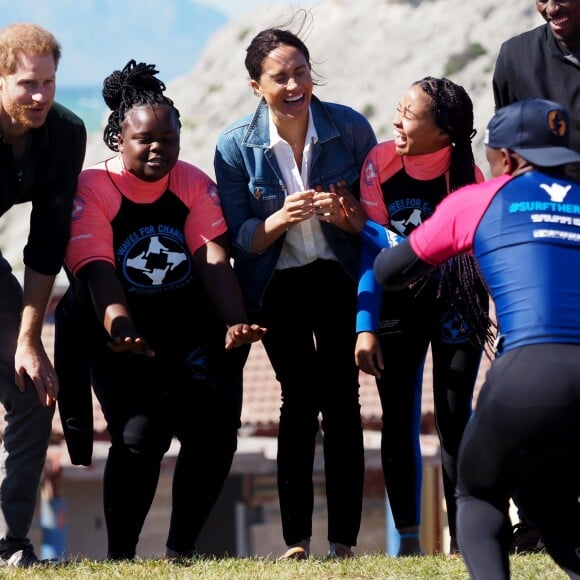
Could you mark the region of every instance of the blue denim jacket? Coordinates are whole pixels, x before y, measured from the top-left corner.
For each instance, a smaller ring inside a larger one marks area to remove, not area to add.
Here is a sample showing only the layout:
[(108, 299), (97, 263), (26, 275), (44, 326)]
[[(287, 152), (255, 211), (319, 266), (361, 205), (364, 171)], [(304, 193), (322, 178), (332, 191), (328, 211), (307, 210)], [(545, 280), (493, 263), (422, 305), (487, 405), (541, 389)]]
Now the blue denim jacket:
[[(260, 309), (265, 290), (272, 276), (283, 245), (285, 234), (262, 253), (252, 252), (252, 240), (256, 227), (270, 215), (282, 207), (286, 196), (286, 188), (275, 155), (269, 147), (269, 125), (267, 104), (263, 99), (254, 114), (247, 115), (230, 125), (219, 137), (214, 158), (214, 168), (223, 210), (233, 243), (234, 268), (238, 276), (249, 312)], [(321, 101), (313, 96), (311, 102), (311, 111), (319, 140), (313, 146), (309, 187), (329, 191), (329, 185), (345, 179), (354, 193), (358, 198), (360, 173), (366, 156), (377, 141), (373, 130), (368, 121), (361, 114), (349, 107)], [(341, 264), (354, 280), (358, 279), (359, 239), (331, 224), (322, 221), (323, 232)]]

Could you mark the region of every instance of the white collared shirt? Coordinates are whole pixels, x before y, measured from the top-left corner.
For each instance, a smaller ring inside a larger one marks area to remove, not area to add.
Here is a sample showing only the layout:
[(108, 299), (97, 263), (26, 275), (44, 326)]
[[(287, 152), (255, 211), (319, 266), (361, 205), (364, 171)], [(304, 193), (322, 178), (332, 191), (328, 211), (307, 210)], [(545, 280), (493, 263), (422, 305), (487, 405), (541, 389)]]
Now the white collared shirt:
[[(312, 218), (291, 226), (287, 230), (284, 244), (277, 264), (275, 269), (283, 269), (302, 266), (312, 262), (317, 259), (337, 259), (325, 237), (320, 222), (313, 216)], [(281, 171), (288, 195), (310, 189), (309, 178), (312, 147), (318, 140), (317, 132), (312, 119), (311, 111), (309, 111), (309, 122), (303, 152), (301, 170), (297, 166), (291, 146), (280, 136), (270, 113), (269, 118), (270, 147), (276, 158)]]

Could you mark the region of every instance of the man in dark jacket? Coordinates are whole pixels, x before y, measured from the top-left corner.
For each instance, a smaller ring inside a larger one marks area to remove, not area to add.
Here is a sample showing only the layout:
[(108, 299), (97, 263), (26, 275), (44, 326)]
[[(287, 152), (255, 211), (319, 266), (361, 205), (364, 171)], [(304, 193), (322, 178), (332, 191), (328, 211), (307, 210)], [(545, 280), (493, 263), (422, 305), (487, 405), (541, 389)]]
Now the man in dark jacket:
[(24, 278), (22, 288), (11, 267), (0, 251), (0, 400), (6, 412), (6, 424), (0, 450), (0, 566), (26, 567), (38, 562), (28, 535), (34, 514), (40, 481), (50, 437), (59, 383), (50, 358), (43, 345), (41, 335), (45, 314), (55, 278), (61, 267), (69, 234), (73, 200), (86, 149), (86, 129), (81, 119), (55, 102), (55, 76), (61, 53), (60, 45), (51, 33), (33, 24), (10, 24), (0, 30), (0, 216), (17, 203), (31, 203), (30, 229), (23, 250)]
[[(547, 23), (511, 38), (502, 44), (495, 66), (493, 77), (493, 92), (496, 109), (527, 98), (539, 98), (551, 100), (559, 103), (569, 111), (571, 122), (570, 145), (576, 150), (580, 151), (580, 0), (536, 0), (536, 9)], [(580, 164), (573, 164), (566, 169), (571, 179), (580, 180)]]

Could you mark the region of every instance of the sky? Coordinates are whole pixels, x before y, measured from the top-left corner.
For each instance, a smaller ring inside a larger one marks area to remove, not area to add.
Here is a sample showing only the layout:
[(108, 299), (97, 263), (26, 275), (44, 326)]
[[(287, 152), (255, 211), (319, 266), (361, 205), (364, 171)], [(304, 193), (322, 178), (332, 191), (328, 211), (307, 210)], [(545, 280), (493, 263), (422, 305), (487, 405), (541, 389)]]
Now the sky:
[(248, 12), (258, 9), (264, 5), (287, 5), (296, 8), (303, 7), (310, 3), (303, 0), (197, 0), (201, 4), (205, 4), (219, 10), (231, 18), (238, 17)]
[(157, 65), (161, 78), (167, 82), (192, 70), (209, 38), (229, 20), (259, 9), (262, 4), (287, 5), (294, 8), (304, 6), (309, 0), (0, 0), (0, 27), (12, 22), (34, 22), (50, 30), (58, 39), (62, 47), (62, 57), (57, 74), (57, 83), (61, 86), (100, 86), (104, 78), (114, 70), (120, 69), (131, 59)]

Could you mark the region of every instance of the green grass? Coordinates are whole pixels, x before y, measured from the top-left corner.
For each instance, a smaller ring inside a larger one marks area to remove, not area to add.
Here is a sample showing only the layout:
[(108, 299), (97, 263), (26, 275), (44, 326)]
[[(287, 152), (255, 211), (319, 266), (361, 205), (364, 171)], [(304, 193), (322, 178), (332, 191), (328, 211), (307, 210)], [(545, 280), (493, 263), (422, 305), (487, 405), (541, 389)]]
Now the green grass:
[[(277, 562), (271, 559), (255, 558), (194, 559), (185, 564), (177, 564), (162, 560), (146, 560), (123, 563), (80, 561), (61, 566), (37, 567), (30, 569), (2, 569), (0, 575), (2, 579), (96, 579), (110, 580), (117, 579), (146, 579), (173, 580), (189, 578), (215, 580), (288, 580), (296, 578), (318, 580), (354, 579), (358, 580), (379, 579), (408, 580), (427, 579), (456, 580), (469, 578), (463, 560), (444, 556), (396, 558), (378, 554), (359, 556), (350, 560), (337, 561), (314, 557), (302, 562)], [(546, 554), (511, 556), (511, 573), (513, 580), (566, 580), (567, 576), (560, 570)]]

